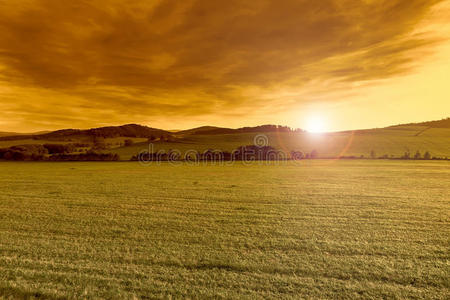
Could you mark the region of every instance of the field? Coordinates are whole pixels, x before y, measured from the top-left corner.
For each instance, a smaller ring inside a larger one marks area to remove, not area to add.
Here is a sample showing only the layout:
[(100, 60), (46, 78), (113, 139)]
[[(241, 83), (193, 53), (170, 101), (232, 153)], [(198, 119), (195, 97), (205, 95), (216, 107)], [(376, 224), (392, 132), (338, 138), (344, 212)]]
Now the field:
[[(413, 156), (417, 150), (423, 155), (428, 150), (432, 156), (450, 157), (450, 128), (430, 128), (422, 126), (402, 126), (400, 127), (344, 132), (321, 134), (311, 134), (306, 132), (298, 133), (259, 133), (265, 136), (269, 145), (288, 153), (293, 150), (299, 150), (309, 154), (314, 149), (318, 151), (320, 157), (353, 156), (359, 157), (363, 155), (368, 158), (373, 149), (378, 157), (384, 155), (400, 157), (409, 151)], [(189, 150), (196, 150), (202, 152), (208, 149), (216, 149), (230, 152), (243, 145), (252, 145), (258, 133), (236, 133), (230, 134), (190, 135), (178, 138), (170, 142), (153, 142), (153, 151), (175, 149), (183, 153)], [(128, 160), (143, 150), (148, 150), (148, 143), (138, 143), (131, 146), (113, 149), (112, 152), (118, 154), (122, 160)]]
[(350, 161), (310, 160), (298, 163), (285, 162), (269, 165), (254, 164), (250, 165), (235, 164), (226, 166), (153, 164), (146, 166), (131, 162), (101, 163), (36, 163), (0, 162), (0, 294), (5, 297), (80, 298), (127, 298), (184, 297), (249, 298), (383, 298), (450, 299), (450, 163), (445, 161), (409, 161), (363, 160)]
[[(253, 145), (256, 136), (262, 136), (267, 144), (287, 154), (294, 150), (301, 151), (306, 154), (316, 150), (320, 158), (330, 158), (346, 156), (363, 157), (369, 158), (373, 150), (376, 157), (391, 157), (400, 158), (408, 151), (412, 158), (418, 150), (423, 157), (424, 152), (429, 152), (432, 157), (450, 158), (450, 128), (434, 128), (426, 126), (421, 126), (416, 124), (374, 129), (317, 134), (305, 132), (280, 132), (268, 131), (242, 132), (234, 130), (233, 133), (214, 133), (205, 131), (198, 134), (192, 131), (173, 133), (171, 137), (161, 140), (158, 135), (152, 143), (153, 148), (149, 148), (148, 138), (140, 137), (119, 136), (112, 138), (100, 138), (101, 142), (106, 149), (102, 148), (103, 152), (118, 154), (121, 160), (127, 160), (143, 151), (160, 151), (179, 150), (182, 156), (188, 151), (194, 150), (201, 152), (211, 149), (231, 152), (241, 146)], [(88, 147), (78, 148), (76, 153), (83, 152), (94, 146), (94, 136), (84, 135), (57, 136), (35, 139), (28, 137), (10, 140), (3, 140), (0, 136), (0, 148), (5, 148), (13, 146), (30, 144), (81, 143), (88, 144)], [(125, 146), (125, 140), (129, 140), (134, 144)], [(141, 130), (147, 128), (140, 126)], [(124, 133), (119, 130), (117, 134)]]

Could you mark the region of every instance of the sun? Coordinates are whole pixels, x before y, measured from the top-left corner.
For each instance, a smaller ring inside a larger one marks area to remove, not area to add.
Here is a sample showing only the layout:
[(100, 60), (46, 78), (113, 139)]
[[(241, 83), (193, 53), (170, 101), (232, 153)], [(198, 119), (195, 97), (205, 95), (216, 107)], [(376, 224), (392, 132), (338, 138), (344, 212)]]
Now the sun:
[(307, 121), (306, 130), (309, 132), (314, 133), (318, 133), (325, 132), (326, 130), (326, 123), (323, 117), (319, 116), (311, 116)]

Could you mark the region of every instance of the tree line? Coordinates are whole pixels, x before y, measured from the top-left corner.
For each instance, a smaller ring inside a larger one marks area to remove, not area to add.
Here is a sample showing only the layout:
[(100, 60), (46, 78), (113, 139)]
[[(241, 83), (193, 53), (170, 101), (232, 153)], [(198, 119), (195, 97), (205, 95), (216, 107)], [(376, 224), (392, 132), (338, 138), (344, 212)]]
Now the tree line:
[[(329, 157), (319, 156), (319, 152), (315, 150), (305, 153), (301, 151), (292, 151), (288, 153), (276, 149), (270, 146), (264, 146), (249, 145), (245, 146), (241, 146), (231, 152), (218, 150), (209, 149), (203, 152), (192, 150), (182, 153), (176, 150), (151, 152), (145, 151), (133, 156), (130, 160), (137, 161), (180, 161), (184, 160), (189, 161), (258, 161), (263, 160), (267, 161), (288, 160), (313, 159), (324, 158), (334, 159), (338, 157)], [(114, 161), (121, 159), (118, 155), (104, 151), (106, 149), (95, 144), (94, 145), (79, 143), (57, 144), (46, 143), (48, 144), (33, 144), (14, 146), (7, 148), (0, 148), (0, 159), (4, 160), (25, 161)], [(342, 156), (337, 158), (344, 159), (393, 159), (416, 160), (446, 160), (447, 158), (432, 156), (429, 151), (422, 152), (418, 151), (412, 154), (408, 150), (401, 156), (396, 156), (385, 154), (378, 157), (375, 151), (371, 150), (368, 156)], [(131, 145), (133, 140), (126, 140), (125, 144)]]
[(278, 150), (270, 146), (264, 146), (248, 145), (246, 146), (241, 146), (231, 152), (218, 150), (209, 149), (202, 152), (194, 150), (189, 150), (183, 154), (179, 151), (175, 150), (150, 152), (144, 151), (132, 157), (131, 160), (136, 161), (150, 162), (151, 161), (178, 161), (182, 160), (189, 161), (212, 161), (216, 162), (225, 161), (257, 161), (298, 160), (306, 158), (314, 159), (318, 157), (317, 149), (305, 154), (301, 151), (292, 151), (288, 153)]
[(114, 161), (119, 160), (119, 156), (116, 154), (99, 152), (91, 149), (84, 153), (74, 153), (75, 150), (80, 147), (87, 147), (87, 144), (76, 143), (74, 144), (45, 144), (41, 145), (37, 144), (32, 144), (8, 147), (0, 149), (0, 159), (18, 161)]
[[(423, 154), (418, 150), (413, 154), (409, 151), (405, 151), (402, 156), (397, 156), (397, 157), (393, 155), (385, 154), (381, 156), (377, 156), (376, 152), (373, 149), (368, 156), (372, 159), (399, 159), (408, 160), (412, 159), (413, 160), (447, 160), (447, 157), (444, 157), (432, 156), (430, 152), (426, 150)], [(361, 156), (362, 159), (365, 156)]]

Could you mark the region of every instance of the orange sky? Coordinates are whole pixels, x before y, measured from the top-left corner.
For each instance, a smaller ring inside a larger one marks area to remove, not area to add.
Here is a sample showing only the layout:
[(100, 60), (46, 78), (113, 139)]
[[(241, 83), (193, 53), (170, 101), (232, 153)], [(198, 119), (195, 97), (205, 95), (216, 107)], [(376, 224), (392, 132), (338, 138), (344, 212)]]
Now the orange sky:
[(205, 125), (237, 127), (271, 123), (306, 128), (318, 123), (322, 130), (335, 130), (378, 127), (400, 123), (438, 119), (450, 116), (450, 1), (428, 0), (324, 0), (318, 1), (282, 0), (234, 1), (204, 0), (110, 1), (12, 0), (0, 0), (0, 131), (24, 132), (65, 128), (85, 128), (128, 123), (138, 123), (165, 129), (180, 129)]

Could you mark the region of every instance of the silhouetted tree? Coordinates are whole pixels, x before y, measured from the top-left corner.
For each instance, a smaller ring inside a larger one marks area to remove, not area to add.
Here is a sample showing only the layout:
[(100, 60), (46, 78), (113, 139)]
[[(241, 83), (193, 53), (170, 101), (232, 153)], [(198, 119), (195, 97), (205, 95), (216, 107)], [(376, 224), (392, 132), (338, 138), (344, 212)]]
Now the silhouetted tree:
[(293, 160), (300, 160), (304, 158), (304, 153), (300, 151), (291, 151), (291, 156), (289, 157)]
[(93, 144), (92, 149), (95, 150), (102, 150), (106, 149), (106, 146), (105, 139), (101, 137), (97, 136), (93, 136)]
[(4, 149), (0, 149), (0, 158), (7, 160), (25, 161), (36, 160), (41, 160), (45, 159), (46, 155), (48, 154), (48, 150), (41, 145), (37, 145), (31, 144), (33, 145), (27, 145), (13, 146), (9, 148)]
[(420, 159), (421, 157), (421, 155), (419, 151), (417, 149), (417, 151), (414, 156), (414, 159)]
[(124, 142), (124, 146), (129, 146), (133, 145), (133, 141), (130, 139), (126, 139)]
[(75, 149), (75, 145), (73, 144), (44, 144), (43, 147), (47, 149), (49, 154), (55, 154), (70, 153), (74, 151)]
[(374, 159), (376, 158), (376, 154), (374, 150), (371, 150), (370, 155), (371, 158)]
[(119, 154), (105, 153), (98, 153), (93, 151), (89, 151), (89, 152), (81, 154), (59, 154), (53, 155), (49, 157), (49, 160), (54, 161), (116, 161), (120, 159), (121, 158), (117, 155)]
[(424, 159), (428, 160), (431, 159), (431, 156), (429, 152), (427, 150), (424, 155)]

